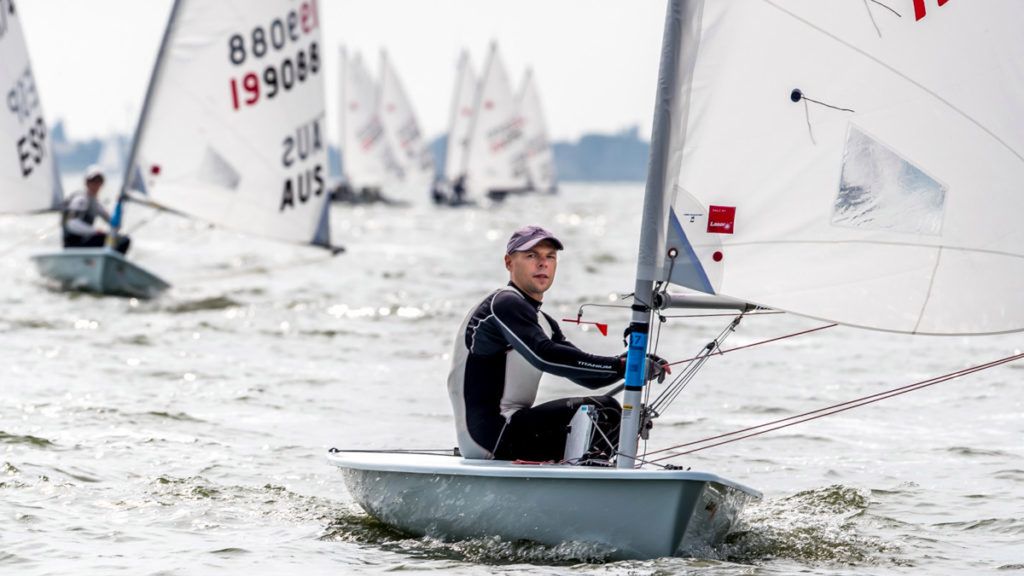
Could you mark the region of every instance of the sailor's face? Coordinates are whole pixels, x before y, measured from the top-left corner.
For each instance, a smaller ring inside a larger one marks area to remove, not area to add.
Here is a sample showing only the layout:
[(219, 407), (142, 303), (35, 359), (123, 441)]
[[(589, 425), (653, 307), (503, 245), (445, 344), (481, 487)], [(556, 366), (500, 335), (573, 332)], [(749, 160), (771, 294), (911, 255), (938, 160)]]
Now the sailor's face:
[(526, 251), (517, 251), (505, 257), (506, 268), (509, 270), (511, 279), (514, 284), (533, 298), (537, 300), (542, 300), (543, 294), (550, 288), (553, 283), (557, 266), (557, 250), (552, 242), (545, 240)]

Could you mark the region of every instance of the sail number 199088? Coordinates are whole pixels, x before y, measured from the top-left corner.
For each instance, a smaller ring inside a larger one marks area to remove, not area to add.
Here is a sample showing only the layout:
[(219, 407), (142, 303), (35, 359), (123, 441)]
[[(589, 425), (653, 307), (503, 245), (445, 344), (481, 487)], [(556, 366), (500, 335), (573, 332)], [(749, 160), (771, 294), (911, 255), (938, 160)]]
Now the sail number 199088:
[[(272, 62), (262, 68), (229, 79), (229, 84), (232, 108), (236, 110), (257, 105), (260, 101), (273, 99), (283, 91), (288, 91), (319, 72), (321, 64), (318, 43), (314, 40), (305, 48), (301, 47), (294, 53), (283, 58), (277, 63)], [(290, 45), (295, 47), (304, 37), (313, 33), (319, 27), (316, 0), (308, 0), (282, 18), (276, 18), (267, 26), (257, 26), (245, 34), (234, 34), (228, 38), (228, 58), (233, 66), (242, 66), (248, 61), (261, 60), (269, 55), (278, 54)]]

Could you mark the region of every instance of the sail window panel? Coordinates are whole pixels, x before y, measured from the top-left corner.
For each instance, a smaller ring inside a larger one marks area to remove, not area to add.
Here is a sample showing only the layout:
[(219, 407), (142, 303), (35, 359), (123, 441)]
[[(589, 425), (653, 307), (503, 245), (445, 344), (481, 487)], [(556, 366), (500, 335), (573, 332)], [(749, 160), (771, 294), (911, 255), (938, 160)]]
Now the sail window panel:
[(831, 221), (833, 225), (861, 229), (936, 236), (941, 234), (947, 191), (947, 187), (924, 172), (908, 160), (852, 124), (849, 130), (843, 157), (842, 172)]

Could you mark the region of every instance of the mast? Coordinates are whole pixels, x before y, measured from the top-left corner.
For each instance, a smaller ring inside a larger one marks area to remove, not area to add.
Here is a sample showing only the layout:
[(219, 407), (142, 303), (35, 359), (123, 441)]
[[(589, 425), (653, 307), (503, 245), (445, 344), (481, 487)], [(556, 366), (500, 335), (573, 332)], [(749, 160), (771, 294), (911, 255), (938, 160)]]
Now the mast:
[(646, 382), (646, 358), (651, 307), (653, 303), (654, 281), (661, 279), (670, 195), (668, 176), (670, 169), (672, 137), (679, 113), (677, 102), (684, 4), (687, 0), (668, 0), (652, 134), (651, 149), (643, 210), (630, 336), (626, 362), (625, 390), (617, 460), (617, 468), (634, 468), (638, 446), (639, 421), (642, 410), (643, 389)]
[(123, 203), (127, 196), (128, 187), (135, 168), (136, 158), (140, 141), (143, 134), (156, 84), (161, 70), (166, 49), (183, 0), (175, 0), (170, 13), (157, 55), (132, 141), (128, 158), (126, 163), (120, 192), (114, 214), (111, 220), (111, 233), (108, 237), (108, 246), (112, 246), (118, 235), (123, 214)]

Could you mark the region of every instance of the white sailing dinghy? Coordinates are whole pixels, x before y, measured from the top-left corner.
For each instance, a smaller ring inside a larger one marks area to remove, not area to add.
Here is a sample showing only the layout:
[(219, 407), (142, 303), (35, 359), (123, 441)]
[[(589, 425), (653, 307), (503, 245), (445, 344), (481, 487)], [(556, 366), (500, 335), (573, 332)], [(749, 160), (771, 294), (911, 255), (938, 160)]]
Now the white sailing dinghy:
[(524, 163), (528, 178), (530, 190), (544, 192), (557, 192), (557, 181), (553, 154), (540, 98), (532, 70), (527, 68), (517, 100), (521, 116), (523, 120), (524, 146), (522, 159), (517, 161)]
[(408, 199), (412, 195), (425, 195), (435, 174), (433, 154), (423, 135), (414, 109), (405, 89), (387, 55), (383, 49), (380, 54), (380, 81), (378, 101), (378, 113), (384, 129), (385, 137), (398, 160), (403, 176), (402, 188)]
[[(927, 4), (909, 0), (888, 5), (770, 0), (670, 0), (663, 46), (637, 272), (617, 470), (554, 465), (529, 466), (437, 456), (339, 452), (329, 458), (342, 469), (352, 495), (370, 514), (413, 534), (455, 537), (490, 535), (554, 542), (581, 540), (606, 544), (620, 557), (648, 557), (683, 553), (696, 541), (715, 542), (733, 521), (737, 502), (757, 493), (709, 474), (635, 469), (644, 384), (644, 359), (654, 306), (742, 308), (752, 303), (854, 326), (916, 334), (985, 334), (1024, 330), (1024, 228), (1016, 222), (1024, 211), (1024, 130), (1024, 44), (1017, 25), (1024, 20), (1024, 4), (1013, 0)], [(708, 295), (696, 298), (667, 293), (669, 283), (698, 289)]]
[[(232, 229), (285, 241), (330, 247), (324, 90), (320, 23), (315, 1), (278, 0), (205, 2), (198, 0), (175, 0), (133, 140), (119, 204), (112, 219), (118, 224), (129, 189), (145, 191), (145, 202)], [(97, 267), (131, 265), (112, 250), (84, 252), (68, 250), (35, 258), (45, 276), (58, 266), (75, 273), (93, 258)], [(85, 287), (100, 293), (150, 297), (169, 286), (150, 274), (143, 283), (127, 275), (111, 285), (106, 275)], [(77, 258), (84, 263), (76, 269), (66, 262)], [(72, 276), (72, 285), (85, 277)]]
[(19, 15), (12, 3), (2, 3), (0, 7), (0, 94), (4, 94), (4, 104), (0, 116), (0, 134), (5, 152), (0, 155), (0, 213), (22, 214), (57, 209), (61, 203), (62, 191), (51, 144), (31, 66)]
[(522, 156), (525, 146), (523, 131), (523, 121), (519, 113), (519, 107), (496, 43), (492, 43), (476, 95), (474, 114), (460, 173), (465, 175), (467, 189), (472, 196), (502, 199), (508, 194), (523, 191), (528, 187), (527, 175), (523, 164), (514, 161)]
[[(0, 154), (0, 212), (20, 213), (60, 209), (62, 195), (60, 180), (31, 67), (19, 16), (13, 3), (5, 3), (0, 6), (0, 89), (6, 96), (6, 112), (0, 115), (0, 137), (10, 141), (17, 154)], [(105, 285), (134, 287), (140, 284), (150, 284), (148, 273), (123, 258), (119, 253), (100, 248), (89, 248), (32, 256), (43, 275), (54, 279), (71, 288), (82, 289)]]
[[(465, 159), (467, 152), (477, 96), (478, 81), (472, 65), (468, 51), (463, 50), (460, 55), (457, 66), (456, 80), (451, 104), (443, 174), (450, 187), (463, 175)], [(471, 202), (453, 192), (446, 200), (449, 205), (463, 205)]]
[(339, 58), (341, 62), (339, 116), (343, 175), (349, 198), (334, 198), (356, 202), (383, 199), (383, 189), (396, 189), (404, 179), (404, 173), (384, 132), (377, 105), (377, 85), (357, 51), (350, 58), (343, 47)]

